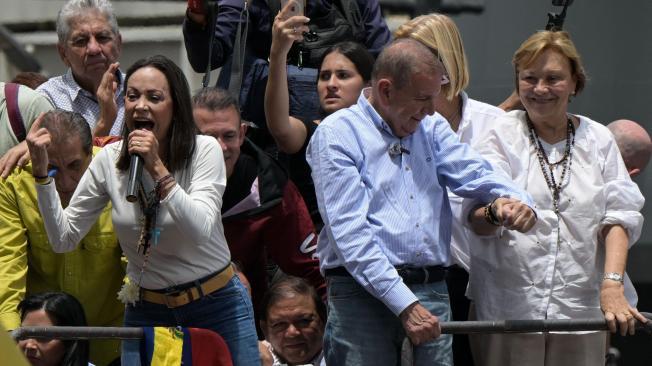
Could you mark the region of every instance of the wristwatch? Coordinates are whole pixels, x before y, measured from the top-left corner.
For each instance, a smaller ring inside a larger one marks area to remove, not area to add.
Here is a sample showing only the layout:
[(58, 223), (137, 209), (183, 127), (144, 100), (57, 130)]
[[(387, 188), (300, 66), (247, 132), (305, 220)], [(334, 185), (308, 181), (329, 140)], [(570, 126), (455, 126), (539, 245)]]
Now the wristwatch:
[(622, 275), (618, 273), (614, 272), (608, 272), (610, 273), (605, 273), (603, 280), (609, 280), (616, 281), (622, 283), (624, 282), (624, 279)]

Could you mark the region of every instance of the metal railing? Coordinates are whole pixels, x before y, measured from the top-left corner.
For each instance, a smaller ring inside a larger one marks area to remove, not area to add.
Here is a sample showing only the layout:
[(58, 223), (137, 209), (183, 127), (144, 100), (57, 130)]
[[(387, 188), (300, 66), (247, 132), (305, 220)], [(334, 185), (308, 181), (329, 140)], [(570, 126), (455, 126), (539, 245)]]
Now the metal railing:
[[(513, 320), (491, 321), (453, 321), (440, 323), (442, 334), (468, 334), (491, 333), (518, 333), (551, 332), (596, 331), (609, 330), (604, 319), (564, 319), (562, 320)], [(22, 327), (11, 331), (11, 337), (15, 340), (30, 338), (83, 339), (139, 339), (143, 337), (143, 329), (135, 327), (78, 327), (51, 326), (47, 327)], [(652, 313), (641, 313), (650, 320), (646, 323), (636, 322), (636, 332), (641, 332), (652, 336)]]

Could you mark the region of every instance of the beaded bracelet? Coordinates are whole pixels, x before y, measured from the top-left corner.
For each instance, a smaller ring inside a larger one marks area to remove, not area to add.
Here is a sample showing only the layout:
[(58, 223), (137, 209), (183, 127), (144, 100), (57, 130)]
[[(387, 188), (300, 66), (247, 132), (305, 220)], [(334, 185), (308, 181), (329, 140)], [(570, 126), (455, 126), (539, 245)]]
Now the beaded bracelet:
[(499, 220), (493, 211), (492, 207), (495, 200), (484, 206), (484, 217), (487, 222), (492, 225), (496, 226), (500, 226), (501, 224)]
[(40, 176), (34, 176), (35, 183), (36, 183), (40, 185), (46, 185), (50, 183), (52, 179), (51, 177), (47, 176), (42, 177)]
[(174, 178), (170, 173), (162, 178), (156, 181), (155, 186), (155, 191), (156, 195), (160, 201), (161, 196), (161, 192), (162, 190), (169, 181), (174, 179)]

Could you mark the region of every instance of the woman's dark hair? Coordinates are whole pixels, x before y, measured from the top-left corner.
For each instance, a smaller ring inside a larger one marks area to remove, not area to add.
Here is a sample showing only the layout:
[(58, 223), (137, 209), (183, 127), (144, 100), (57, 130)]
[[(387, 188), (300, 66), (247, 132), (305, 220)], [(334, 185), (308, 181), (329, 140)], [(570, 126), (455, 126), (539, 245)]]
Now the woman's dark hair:
[(263, 321), (267, 321), (269, 309), (281, 300), (299, 295), (304, 295), (309, 297), (313, 300), (316, 310), (324, 325), (327, 318), (327, 312), (326, 307), (314, 288), (305, 280), (301, 278), (287, 275), (281, 278), (273, 283), (264, 295), (262, 302), (262, 311), (259, 318)]
[[(182, 71), (173, 61), (162, 55), (156, 55), (137, 60), (127, 71), (124, 86), (124, 94), (126, 95), (130, 77), (138, 70), (145, 67), (152, 67), (162, 72), (167, 80), (173, 104), (172, 120), (168, 134), (169, 138), (166, 155), (166, 166), (172, 173), (187, 167), (195, 150), (197, 132), (193, 117), (190, 90), (186, 79)], [(128, 170), (130, 161), (127, 141), (130, 132), (125, 122), (122, 133), (123, 141), (121, 153), (117, 164), (117, 168), (124, 171)]]
[(363, 79), (367, 84), (371, 79), (371, 75), (375, 59), (365, 46), (359, 43), (350, 41), (344, 41), (336, 44), (328, 48), (325, 52), (318, 70), (318, 75), (321, 70), (321, 65), (326, 56), (334, 52), (340, 53), (346, 57), (352, 62)]
[[(18, 304), (18, 309), (20, 313), (21, 323), (29, 312), (44, 310), (55, 326), (87, 326), (84, 310), (82, 306), (76, 298), (64, 292), (45, 292), (28, 296)], [(60, 365), (65, 366), (87, 366), (89, 361), (89, 343), (85, 340), (64, 340), (65, 351), (63, 359)]]

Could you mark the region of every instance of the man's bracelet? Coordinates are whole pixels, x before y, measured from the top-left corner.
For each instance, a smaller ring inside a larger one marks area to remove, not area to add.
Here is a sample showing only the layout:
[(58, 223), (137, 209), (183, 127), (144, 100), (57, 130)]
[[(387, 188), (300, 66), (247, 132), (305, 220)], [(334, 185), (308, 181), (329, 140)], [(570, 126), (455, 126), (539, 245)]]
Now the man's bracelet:
[(492, 208), (493, 204), (495, 200), (484, 206), (484, 217), (487, 222), (492, 225), (497, 226), (501, 226), (501, 224), (499, 220), (496, 216)]
[(45, 177), (39, 176), (34, 176), (35, 183), (36, 183), (40, 185), (46, 185), (50, 183), (52, 179), (50, 176), (43, 176)]

